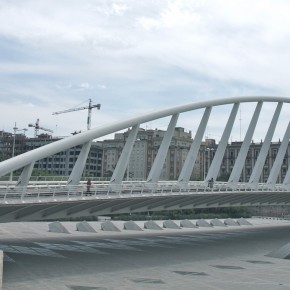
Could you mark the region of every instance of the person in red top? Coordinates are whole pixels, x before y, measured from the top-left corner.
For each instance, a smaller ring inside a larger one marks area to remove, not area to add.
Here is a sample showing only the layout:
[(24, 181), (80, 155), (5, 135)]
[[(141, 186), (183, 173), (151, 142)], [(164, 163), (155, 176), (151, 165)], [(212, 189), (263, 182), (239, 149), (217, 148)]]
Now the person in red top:
[(91, 179), (89, 178), (87, 181), (87, 193), (91, 194), (90, 190), (92, 183)]

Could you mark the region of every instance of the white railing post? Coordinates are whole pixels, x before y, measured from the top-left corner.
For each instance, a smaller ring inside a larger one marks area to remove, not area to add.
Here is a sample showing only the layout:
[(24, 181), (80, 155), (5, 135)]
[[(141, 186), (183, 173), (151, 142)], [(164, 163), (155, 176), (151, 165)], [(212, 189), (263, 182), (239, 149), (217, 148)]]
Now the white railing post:
[(53, 195), (52, 198), (53, 196), (53, 200), (57, 200), (55, 198), (56, 186), (54, 186), (53, 189)]
[(131, 188), (130, 192), (131, 196), (133, 192), (133, 186), (135, 185), (131, 184)]
[(40, 188), (38, 186), (37, 194), (38, 192), (37, 196), (37, 200), (40, 201)]
[(24, 197), (24, 188), (26, 187), (19, 187), (19, 188), (21, 191), (21, 201), (23, 201)]
[(4, 200), (3, 198), (4, 202), (5, 203), (6, 203), (7, 195), (7, 190), (4, 195)]

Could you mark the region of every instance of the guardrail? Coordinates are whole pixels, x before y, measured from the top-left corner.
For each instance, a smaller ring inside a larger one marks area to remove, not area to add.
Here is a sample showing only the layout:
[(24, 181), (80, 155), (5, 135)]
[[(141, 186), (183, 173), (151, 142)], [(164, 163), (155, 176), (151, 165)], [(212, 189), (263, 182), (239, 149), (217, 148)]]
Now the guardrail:
[(278, 220), (290, 220), (290, 216), (287, 215), (287, 216), (276, 217), (272, 216), (252, 216), (252, 218), (263, 219)]
[[(41, 181), (48, 182), (62, 182), (60, 181), (66, 182), (69, 178), (69, 176), (58, 176), (60, 175), (52, 176), (44, 176), (38, 175), (40, 176), (31, 176), (30, 178), (30, 182), (37, 182)], [(11, 182), (10, 178), (10, 175), (8, 175), (0, 177), (0, 183), (10, 182), (10, 183), (17, 182), (19, 178), (19, 175), (13, 175), (13, 178)], [(89, 177), (91, 176), (85, 177), (84, 175), (83, 179), (86, 180), (89, 178), (93, 181), (97, 182), (108, 181), (111, 179), (108, 177)]]
[(289, 190), (283, 185), (277, 185), (274, 187), (270, 187), (265, 184), (258, 184), (258, 186), (252, 187), (246, 183), (241, 183), (237, 184), (233, 187), (231, 187), (225, 182), (216, 182), (210, 187), (204, 181), (196, 182), (190, 182), (187, 186), (182, 186), (174, 182), (165, 181), (155, 184), (143, 182), (124, 181), (120, 186), (104, 182), (94, 183), (90, 188), (88, 193), (85, 181), (76, 186), (70, 186), (65, 183), (67, 182), (52, 182), (38, 181), (36, 182), (32, 182), (28, 187), (18, 187), (11, 183), (5, 184), (0, 184), (0, 203), (4, 204), (13, 203), (34, 202), (53, 202), (73, 199), (78, 200), (90, 198), (106, 198), (130, 196), (134, 197), (151, 195), (154, 196), (174, 195), (183, 194), (181, 195), (189, 194), (204, 193), (208, 194), (222, 192), (277, 192), (285, 192)]

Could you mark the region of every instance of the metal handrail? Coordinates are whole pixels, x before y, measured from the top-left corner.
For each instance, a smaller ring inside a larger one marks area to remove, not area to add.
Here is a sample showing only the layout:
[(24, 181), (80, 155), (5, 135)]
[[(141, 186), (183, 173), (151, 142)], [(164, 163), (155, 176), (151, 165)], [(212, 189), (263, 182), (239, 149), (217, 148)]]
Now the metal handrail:
[(129, 195), (133, 197), (148, 195), (163, 195), (202, 193), (233, 192), (244, 192), (248, 191), (255, 192), (265, 192), (269, 191), (276, 192), (281, 192), (290, 191), (282, 184), (278, 184), (273, 187), (263, 183), (258, 184), (255, 186), (245, 183), (239, 183), (232, 187), (226, 182), (215, 182), (213, 186), (209, 187), (204, 181), (197, 181), (189, 182), (187, 187), (180, 187), (178, 183), (173, 181), (171, 182), (146, 183), (145, 181), (126, 181), (121, 184), (110, 187), (110, 182), (104, 182), (94, 183), (91, 187), (90, 192), (87, 192), (86, 184), (83, 182), (75, 186), (69, 186), (65, 183), (59, 182), (55, 183), (51, 182), (33, 183), (26, 187), (18, 187), (14, 185), (0, 185), (0, 203), (21, 203), (27, 201), (35, 201), (39, 202), (46, 201), (74, 200), (92, 198), (106, 198), (127, 196)]

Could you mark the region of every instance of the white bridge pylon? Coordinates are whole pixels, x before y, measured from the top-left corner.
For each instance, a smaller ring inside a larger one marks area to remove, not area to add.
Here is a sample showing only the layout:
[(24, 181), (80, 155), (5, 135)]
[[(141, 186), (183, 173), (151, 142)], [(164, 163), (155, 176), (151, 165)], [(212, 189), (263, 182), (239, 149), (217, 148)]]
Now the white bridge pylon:
[[(81, 145), (83, 146), (82, 152), (79, 156), (72, 173), (68, 181), (69, 185), (77, 185), (80, 181), (89, 149), (92, 140), (132, 127), (129, 137), (117, 164), (110, 183), (113, 188), (121, 184), (128, 164), (140, 125), (149, 122), (166, 117), (172, 116), (167, 131), (164, 137), (159, 150), (147, 179), (148, 186), (156, 184), (159, 180), (168, 149), (180, 114), (200, 109), (204, 109), (204, 113), (178, 179), (177, 184), (180, 188), (186, 188), (197, 157), (200, 149), (210, 115), (213, 107), (225, 105), (233, 105), (230, 115), (226, 124), (220, 141), (213, 160), (208, 171), (205, 182), (212, 178), (216, 180), (233, 126), (241, 103), (256, 103), (256, 108), (253, 114), (243, 142), (229, 179), (227, 184), (234, 188), (238, 182), (242, 171), (263, 104), (270, 102), (276, 104), (276, 109), (266, 135), (265, 140), (252, 173), (249, 184), (252, 187), (257, 186), (263, 169), (263, 165), (267, 156), (272, 139), (283, 104), (284, 103), (290, 103), (290, 98), (282, 97), (256, 96), (244, 97), (224, 98), (191, 103), (161, 110), (151, 113), (101, 126), (79, 134), (65, 138), (25, 153), (4, 161), (0, 163), (0, 177), (16, 170), (23, 168), (23, 171), (16, 186), (26, 187), (29, 181), (34, 163), (39, 160), (76, 146)], [(290, 134), (290, 126), (288, 125), (276, 159), (269, 176), (268, 185), (274, 187), (286, 152)], [(283, 183), (286, 188), (290, 189), (290, 172), (288, 170)]]

